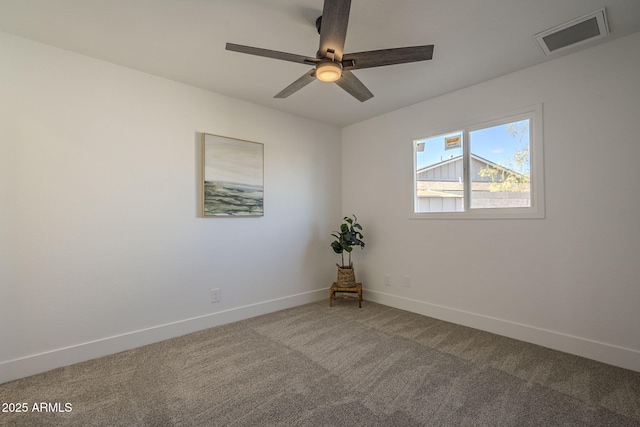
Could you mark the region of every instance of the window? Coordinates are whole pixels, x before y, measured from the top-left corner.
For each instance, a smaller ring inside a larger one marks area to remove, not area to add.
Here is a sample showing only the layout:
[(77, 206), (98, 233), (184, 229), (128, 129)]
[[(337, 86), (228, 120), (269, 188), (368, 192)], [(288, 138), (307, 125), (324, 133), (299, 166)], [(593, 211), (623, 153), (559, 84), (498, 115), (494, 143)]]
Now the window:
[(544, 218), (542, 150), (542, 105), (506, 116), (478, 123), (462, 126), (414, 140), (413, 145), (414, 172), (413, 177), (413, 218)]

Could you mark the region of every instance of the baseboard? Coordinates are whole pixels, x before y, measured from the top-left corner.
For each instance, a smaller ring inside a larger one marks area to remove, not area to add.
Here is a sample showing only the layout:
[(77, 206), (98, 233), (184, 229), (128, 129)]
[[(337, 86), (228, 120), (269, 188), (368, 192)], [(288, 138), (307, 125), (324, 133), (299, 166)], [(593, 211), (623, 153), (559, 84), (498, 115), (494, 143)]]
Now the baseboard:
[(372, 290), (366, 290), (365, 299), (374, 302), (453, 323), (474, 328), (568, 353), (616, 366), (640, 372), (640, 351), (591, 340), (562, 333), (469, 312), (392, 295)]
[(112, 354), (209, 328), (317, 301), (326, 297), (328, 289), (322, 289), (235, 308), (210, 314), (161, 325), (120, 335), (97, 340), (5, 362), (0, 363), (0, 384), (17, 379), (48, 371), (57, 368)]
[[(0, 384), (57, 368), (112, 354), (183, 335), (205, 329), (325, 299), (327, 290), (321, 289), (309, 292), (262, 302), (128, 333), (0, 363)], [(640, 372), (640, 352), (634, 350), (495, 318), (411, 299), (400, 297), (370, 289), (366, 291), (365, 300), (466, 326), (588, 358), (597, 361)]]

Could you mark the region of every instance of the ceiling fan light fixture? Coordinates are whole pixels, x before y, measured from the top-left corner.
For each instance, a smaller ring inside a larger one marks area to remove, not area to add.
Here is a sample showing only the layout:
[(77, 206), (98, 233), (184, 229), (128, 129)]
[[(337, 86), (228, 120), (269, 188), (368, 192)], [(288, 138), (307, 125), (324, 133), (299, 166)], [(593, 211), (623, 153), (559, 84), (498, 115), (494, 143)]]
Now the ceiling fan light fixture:
[(341, 78), (342, 72), (342, 68), (340, 64), (336, 62), (330, 61), (325, 61), (319, 63), (316, 67), (315, 75), (318, 80), (325, 82), (334, 82)]

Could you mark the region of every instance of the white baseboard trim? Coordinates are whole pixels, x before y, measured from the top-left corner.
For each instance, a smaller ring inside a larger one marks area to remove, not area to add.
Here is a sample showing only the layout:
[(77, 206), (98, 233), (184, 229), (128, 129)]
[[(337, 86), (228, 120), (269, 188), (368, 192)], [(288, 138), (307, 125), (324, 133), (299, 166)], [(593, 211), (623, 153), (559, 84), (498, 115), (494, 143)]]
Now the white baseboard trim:
[(531, 343), (631, 370), (640, 372), (640, 351), (544, 329), (447, 307), (396, 296), (373, 290), (367, 290), (366, 295), (367, 300), (411, 312), (497, 334), (503, 336)]
[(325, 298), (327, 294), (327, 288), (308, 292), (262, 302), (196, 317), (153, 327), (50, 351), (21, 358), (0, 363), (0, 384), (73, 364), (112, 354), (209, 328), (246, 319), (297, 306), (317, 301)]

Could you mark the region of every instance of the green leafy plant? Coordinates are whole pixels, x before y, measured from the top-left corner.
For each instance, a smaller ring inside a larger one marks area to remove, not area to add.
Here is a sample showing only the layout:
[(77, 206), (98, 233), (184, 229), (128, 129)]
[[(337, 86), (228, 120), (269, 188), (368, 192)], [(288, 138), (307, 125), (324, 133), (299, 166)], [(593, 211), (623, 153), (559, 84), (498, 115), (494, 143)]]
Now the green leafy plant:
[[(342, 267), (345, 268), (352, 265), (351, 260), (351, 254), (354, 246), (359, 246), (364, 249), (365, 244), (363, 241), (362, 226), (357, 221), (357, 217), (353, 214), (353, 218), (349, 217), (344, 217), (343, 222), (340, 227), (340, 231), (332, 233), (332, 236), (337, 239), (330, 244), (336, 254), (341, 254), (342, 262)], [(345, 266), (344, 259), (344, 252), (348, 252), (348, 265)]]

